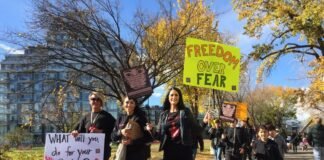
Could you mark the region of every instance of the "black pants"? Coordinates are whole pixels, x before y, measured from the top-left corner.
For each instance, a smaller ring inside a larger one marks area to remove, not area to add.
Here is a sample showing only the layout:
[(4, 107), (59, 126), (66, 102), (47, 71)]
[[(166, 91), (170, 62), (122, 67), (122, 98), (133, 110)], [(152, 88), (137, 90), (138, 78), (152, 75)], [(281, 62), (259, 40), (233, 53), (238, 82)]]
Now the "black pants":
[(241, 154), (240, 154), (237, 152), (233, 152), (233, 149), (226, 149), (225, 155), (225, 159), (228, 160), (242, 160), (242, 158)]
[(163, 160), (192, 160), (192, 146), (185, 146), (181, 144), (178, 144), (172, 142), (166, 143), (164, 150)]
[(147, 147), (144, 143), (143, 145), (127, 146), (126, 155), (126, 160), (146, 160), (147, 158)]
[(252, 148), (251, 147), (247, 147), (246, 149), (245, 147), (245, 152), (242, 157), (243, 157), (243, 160), (249, 159), (247, 160), (252, 160)]

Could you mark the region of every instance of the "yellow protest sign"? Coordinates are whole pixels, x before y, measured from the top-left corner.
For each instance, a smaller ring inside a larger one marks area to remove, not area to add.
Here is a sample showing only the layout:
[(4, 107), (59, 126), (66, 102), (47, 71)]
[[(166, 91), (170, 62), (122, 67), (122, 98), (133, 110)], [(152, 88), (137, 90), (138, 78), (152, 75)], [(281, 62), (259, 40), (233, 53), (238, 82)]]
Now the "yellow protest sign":
[(187, 38), (186, 40), (185, 59), (184, 66), (183, 83), (187, 85), (209, 88), (227, 91), (236, 92), (238, 91), (239, 78), (240, 68), (240, 52), (239, 48), (214, 42), (210, 42), (192, 38)]
[(247, 103), (243, 103), (237, 102), (237, 106), (236, 110), (235, 115), (236, 118), (242, 121), (246, 121), (248, 117), (248, 108)]

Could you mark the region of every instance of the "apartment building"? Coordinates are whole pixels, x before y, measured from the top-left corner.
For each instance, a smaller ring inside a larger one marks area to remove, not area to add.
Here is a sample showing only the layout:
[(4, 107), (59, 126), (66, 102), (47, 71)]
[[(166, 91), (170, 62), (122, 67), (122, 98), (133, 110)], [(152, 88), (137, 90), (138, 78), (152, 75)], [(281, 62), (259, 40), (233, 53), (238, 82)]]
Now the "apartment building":
[[(53, 121), (46, 120), (52, 118), (53, 120), (62, 121), (53, 115), (50, 115), (52, 109), (56, 107), (56, 97), (49, 93), (62, 84), (54, 79), (65, 79), (70, 72), (62, 66), (56, 65), (48, 65), (44, 67), (36, 69), (33, 65), (36, 56), (46, 55), (40, 50), (32, 46), (31, 48), (27, 49), (24, 54), (14, 54), (6, 55), (0, 63), (0, 137), (1, 137), (18, 126), (32, 123), (32, 128), (30, 128), (34, 138), (34, 143), (42, 143), (45, 132), (59, 132), (54, 124), (53, 126)], [(62, 110), (69, 118), (80, 118), (81, 113), (87, 113), (90, 109), (88, 99), (89, 91), (80, 89), (77, 94), (67, 90), (67, 93)], [(118, 108), (116, 101), (111, 99), (105, 103), (105, 110), (106, 110), (116, 117), (118, 112)], [(91, 77), (83, 76), (82, 81), (91, 81)]]

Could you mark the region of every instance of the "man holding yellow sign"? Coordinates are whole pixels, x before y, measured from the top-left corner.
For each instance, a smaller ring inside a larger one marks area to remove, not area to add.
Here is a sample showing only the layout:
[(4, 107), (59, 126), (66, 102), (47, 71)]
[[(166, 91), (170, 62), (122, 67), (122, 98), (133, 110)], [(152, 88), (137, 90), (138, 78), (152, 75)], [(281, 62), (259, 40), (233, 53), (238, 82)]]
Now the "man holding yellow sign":
[(209, 88), (227, 91), (236, 92), (238, 91), (238, 87), (240, 68), (240, 53), (239, 48), (213, 42), (210, 42), (192, 38), (187, 38), (186, 41), (185, 59), (184, 66), (184, 72), (183, 83), (187, 85)]

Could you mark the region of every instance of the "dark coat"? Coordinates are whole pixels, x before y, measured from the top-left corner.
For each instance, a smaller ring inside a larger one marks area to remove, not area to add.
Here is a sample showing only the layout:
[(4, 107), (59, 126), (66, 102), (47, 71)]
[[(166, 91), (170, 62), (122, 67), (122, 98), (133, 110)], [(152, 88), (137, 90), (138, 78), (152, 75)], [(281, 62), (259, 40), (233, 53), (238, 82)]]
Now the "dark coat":
[(224, 133), (224, 129), (222, 128), (216, 128), (218, 129), (210, 127), (208, 130), (207, 134), (209, 135), (209, 139), (211, 140), (211, 144), (214, 149), (216, 149), (216, 147), (225, 147), (224, 141), (221, 138), (222, 134)]
[[(193, 116), (191, 112), (188, 108), (185, 108), (180, 110), (180, 128), (181, 144), (187, 146), (193, 146), (194, 137), (196, 137), (201, 134), (203, 128), (199, 126)], [(163, 150), (167, 139), (167, 137), (166, 122), (168, 117), (169, 111), (170, 110), (165, 110), (167, 111), (162, 112), (159, 119), (159, 123), (158, 123), (156, 132), (155, 137), (161, 141), (159, 151)]]
[(246, 143), (246, 136), (244, 131), (243, 128), (237, 127), (235, 128), (236, 132), (234, 137), (234, 128), (231, 128), (229, 127), (225, 129), (224, 132), (226, 136), (226, 139), (224, 140), (226, 145), (226, 149), (229, 150), (234, 149), (235, 151), (239, 151), (239, 148), (245, 148), (247, 144)]
[(317, 147), (324, 147), (324, 125), (318, 124), (317, 124), (312, 127), (311, 128), (308, 134), (307, 138), (310, 144), (311, 145)]
[(269, 139), (268, 138), (267, 142), (263, 142), (260, 140), (256, 140), (254, 143), (253, 152), (256, 159), (257, 160), (283, 160), (283, 159), (280, 154), (278, 147), (278, 145), (273, 140)]
[(133, 140), (132, 140), (131, 144), (127, 145), (126, 156), (126, 160), (145, 160), (146, 158), (146, 154), (147, 146), (153, 139), (149, 132), (143, 128), (145, 128), (147, 121), (147, 120), (144, 114), (145, 113), (138, 112), (131, 116), (129, 116), (125, 114), (121, 115), (117, 120), (111, 137), (113, 141), (118, 143), (121, 141), (122, 137), (121, 130), (125, 128), (128, 121), (130, 119), (138, 123), (142, 131), (143, 135), (143, 137)]
[[(113, 130), (114, 125), (116, 120), (115, 119), (111, 114), (103, 110), (99, 112), (98, 111), (98, 115), (94, 123), (95, 127), (99, 129), (102, 129), (105, 134), (105, 142), (104, 147), (105, 149), (104, 156), (106, 160), (110, 155), (111, 148), (110, 146), (111, 138), (111, 134)], [(90, 133), (89, 128), (91, 125), (91, 113), (89, 113), (82, 117), (82, 118), (79, 123), (78, 123), (74, 129), (75, 130), (76, 130), (80, 133)]]

